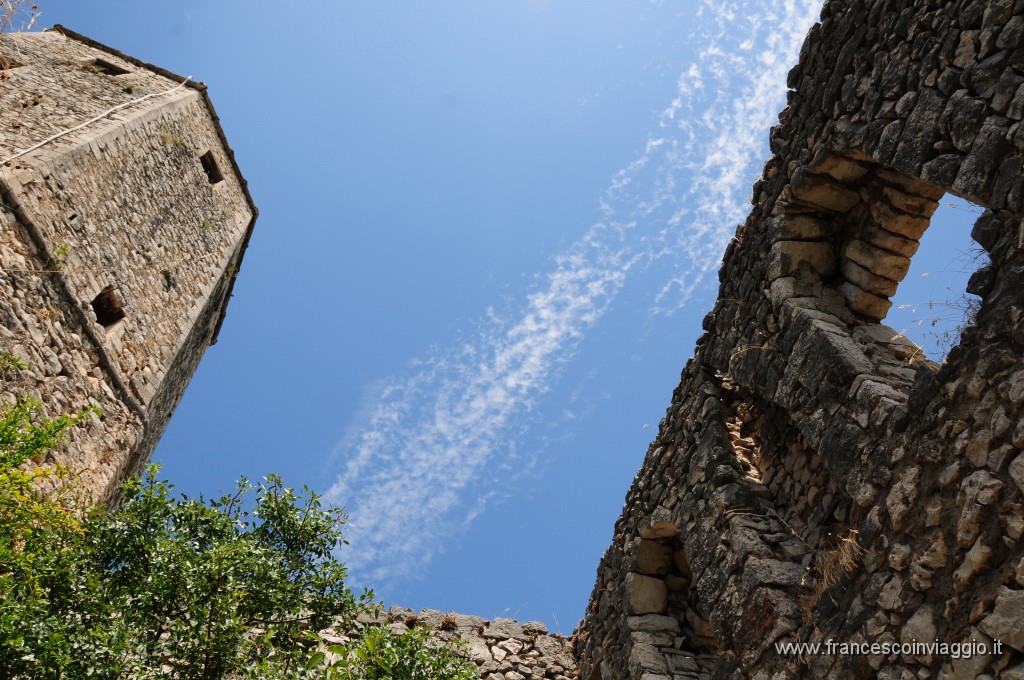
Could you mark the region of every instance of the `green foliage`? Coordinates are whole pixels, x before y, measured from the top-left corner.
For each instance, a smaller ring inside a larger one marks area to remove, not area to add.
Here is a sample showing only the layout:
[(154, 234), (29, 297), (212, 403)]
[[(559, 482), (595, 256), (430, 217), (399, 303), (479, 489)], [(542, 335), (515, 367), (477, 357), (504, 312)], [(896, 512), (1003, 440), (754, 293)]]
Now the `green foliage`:
[[(45, 597), (42, 574), (53, 552), (60, 549), (63, 537), (80, 535), (81, 528), (74, 499), (70, 491), (72, 477), (60, 466), (24, 465), (29, 462), (40, 463), (50, 449), (63, 440), (67, 430), (97, 411), (92, 409), (50, 420), (37, 418), (42, 405), (37, 400), (22, 398), (0, 410), (0, 603), (0, 629), (13, 635), (0, 634), (0, 640), (20, 646), (20, 631), (36, 612), (35, 603)], [(7, 351), (0, 355), (0, 374), (24, 369), (27, 365)], [(42, 493), (40, 489), (45, 486), (56, 487), (48, 494)]]
[[(99, 411), (93, 408), (52, 419), (40, 418), (41, 403), (24, 397), (0, 411), (0, 677), (17, 679), (214, 678), (291, 678), (468, 680), (476, 677), (475, 668), (461, 650), (419, 629), (397, 634), (385, 627), (360, 628), (355, 618), (371, 606), (372, 592), (356, 596), (345, 585), (346, 569), (332, 554), (343, 541), (341, 530), (347, 519), (341, 510), (323, 506), (318, 496), (307, 488), (298, 493), (273, 474), (257, 485), (241, 479), (234, 493), (209, 501), (173, 495), (173, 486), (157, 477), (158, 468), (150, 466), (142, 478), (126, 482), (122, 507), (110, 512), (77, 506), (72, 493), (75, 478), (59, 466), (37, 466), (69, 430)], [(341, 631), (361, 631), (348, 645), (327, 645), (314, 633), (329, 626)], [(17, 356), (0, 353), (0, 378), (26, 367)]]
[[(6, 601), (20, 592), (35, 594), (39, 589), (38, 568), (45, 555), (53, 549), (49, 542), (53, 534), (76, 534), (80, 530), (75, 501), (71, 489), (74, 479), (65, 468), (55, 465), (41, 465), (48, 451), (63, 440), (68, 430), (98, 411), (95, 407), (49, 420), (36, 417), (42, 406), (39, 401), (23, 397), (13, 404), (0, 410), (0, 598)], [(41, 492), (43, 487), (54, 487), (48, 495)], [(0, 613), (0, 619), (10, 612), (5, 606)], [(23, 364), (8, 363), (12, 368), (23, 368)]]
[[(288, 677), (294, 669), (304, 667), (315, 650), (301, 632), (330, 624), (348, 626), (372, 595), (355, 596), (344, 586), (345, 568), (331, 554), (340, 541), (344, 515), (336, 509), (323, 509), (317, 496), (307, 490), (300, 495), (273, 476), (255, 487), (243, 479), (234, 493), (213, 501), (171, 496), (172, 485), (156, 477), (157, 468), (150, 467), (143, 478), (126, 483), (124, 505), (113, 513), (96, 512), (82, 522), (82, 533), (65, 535), (47, 561), (39, 582), (46, 596), (37, 598), (35, 615), (18, 630), (0, 631), (0, 665), (26, 677), (127, 677), (220, 678), (229, 673), (258, 667), (265, 677)], [(250, 496), (255, 495), (253, 511), (245, 510)]]
[(8, 351), (0, 352), (0, 371), (11, 370), (22, 370), (27, 368), (27, 364), (15, 355)]
[(43, 420), (36, 424), (31, 421), (43, 405), (37, 400), (23, 397), (17, 400), (15, 404), (0, 411), (0, 471), (15, 467), (30, 459), (40, 463), (45, 453), (62, 441), (67, 430), (93, 414), (99, 414), (99, 410), (93, 406), (75, 414), (66, 415), (50, 420)]
[(342, 657), (330, 669), (328, 677), (334, 680), (474, 680), (478, 677), (475, 664), (470, 660), (464, 645), (458, 645), (440, 640), (427, 630), (419, 627), (408, 629), (399, 635), (386, 626), (376, 626), (365, 629), (358, 640), (349, 647), (335, 646), (328, 650)]
[(47, 268), (50, 271), (58, 272), (63, 270), (64, 262), (65, 259), (70, 252), (70, 246), (66, 243), (61, 243), (59, 244), (57, 249), (49, 263)]

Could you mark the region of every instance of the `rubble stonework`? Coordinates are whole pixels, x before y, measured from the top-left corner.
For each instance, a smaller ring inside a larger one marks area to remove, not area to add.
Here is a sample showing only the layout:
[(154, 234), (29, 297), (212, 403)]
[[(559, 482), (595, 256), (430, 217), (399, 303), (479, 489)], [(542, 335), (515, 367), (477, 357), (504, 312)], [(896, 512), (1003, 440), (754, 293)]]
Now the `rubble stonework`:
[[(1024, 678), (1024, 219), (1024, 1), (830, 0), (802, 48), (799, 65), (789, 74), (790, 100), (771, 136), (772, 155), (753, 191), (754, 209), (727, 249), (720, 275), (720, 294), (626, 501), (574, 643), (582, 678), (652, 680), (747, 677), (762, 680), (802, 677), (921, 678)], [(928, 361), (914, 344), (882, 323), (941, 196), (948, 191), (986, 208), (971, 233), (990, 260), (971, 279), (967, 290), (982, 297), (981, 307), (941, 366)], [(963, 658), (920, 650), (884, 655), (780, 654), (776, 642), (839, 643), (984, 642), (989, 651)]]
[(55, 459), (82, 473), (86, 489), (98, 500), (111, 500), (121, 479), (138, 471), (148, 459), (207, 346), (215, 339), (256, 213), (203, 86), (138, 61), (63, 29), (40, 33), (0, 35), (0, 64), (6, 67), (0, 86), (0, 347), (29, 365), (0, 395), (7, 402), (24, 393), (41, 399), (48, 417), (96, 404), (103, 416), (70, 433), (70, 442), (55, 453)]
[[(572, 680), (578, 676), (570, 640), (560, 635), (550, 633), (542, 622), (520, 622), (506, 618), (485, 619), (480, 617), (424, 609), (417, 613), (410, 609), (392, 607), (387, 614), (387, 619), (395, 632), (400, 634), (406, 627), (427, 626), (443, 639), (456, 639), (464, 643), (483, 680)], [(327, 631), (320, 634), (328, 640), (339, 633)]]

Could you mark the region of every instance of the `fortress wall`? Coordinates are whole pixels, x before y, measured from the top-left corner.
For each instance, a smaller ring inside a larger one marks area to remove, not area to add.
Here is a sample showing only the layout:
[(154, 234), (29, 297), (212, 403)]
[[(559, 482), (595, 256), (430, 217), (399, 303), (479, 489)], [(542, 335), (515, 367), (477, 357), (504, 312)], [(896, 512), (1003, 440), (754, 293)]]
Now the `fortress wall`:
[(577, 670), (572, 654), (572, 643), (561, 635), (551, 634), (542, 622), (521, 622), (506, 618), (489, 619), (425, 609), (417, 613), (409, 609), (393, 607), (388, 611), (386, 618), (395, 632), (401, 633), (405, 627), (422, 626), (430, 627), (440, 638), (461, 641), (476, 664), (478, 673), (483, 680), (571, 680), (577, 677)]
[[(148, 459), (222, 317), (255, 212), (201, 86), (178, 86), (180, 80), (85, 41), (50, 32), (0, 36), (0, 55), (21, 65), (9, 69), (0, 89), (0, 156), (5, 158), (61, 131), (88, 124), (0, 166), (0, 179), (11, 240), (4, 243), (19, 255), (3, 268), (9, 282), (7, 296), (0, 296), (0, 309), (7, 305), (9, 337), (4, 348), (29, 362), (34, 376), (39, 374), (38, 357), (52, 351), (61, 363), (63, 349), (45, 336), (53, 326), (76, 333), (91, 359), (68, 359), (55, 375), (63, 380), (38, 389), (52, 414), (86, 405), (76, 400), (89, 376), (103, 383), (120, 407), (101, 403), (110, 430), (90, 441), (75, 441), (76, 454), (57, 453), (58, 459), (86, 469), (87, 489), (98, 499), (113, 499), (119, 480), (136, 472)], [(37, 291), (46, 298), (46, 310), (10, 308), (16, 291)], [(89, 120), (116, 105), (131, 104), (95, 122)], [(127, 420), (109, 420), (125, 409), (134, 425), (126, 431)], [(22, 386), (14, 386), (5, 397), (10, 400)]]
[[(1014, 678), (1024, 675), (1024, 427), (1022, 423), (1024, 322), (1023, 139), (1019, 123), (1024, 111), (1024, 2), (890, 2), (828, 1), (791, 74), (789, 104), (771, 135), (772, 156), (754, 190), (754, 211), (729, 245), (720, 274), (720, 296), (627, 498), (575, 643), (583, 678), (975, 677), (985, 672)], [(980, 310), (942, 366), (929, 362), (915, 345), (881, 323), (940, 197), (948, 190), (987, 208), (971, 233), (992, 259), (972, 278), (968, 289), (984, 298)], [(957, 660), (935, 654), (794, 657), (776, 653), (775, 641), (910, 641), (1002, 640), (1004, 653)]]

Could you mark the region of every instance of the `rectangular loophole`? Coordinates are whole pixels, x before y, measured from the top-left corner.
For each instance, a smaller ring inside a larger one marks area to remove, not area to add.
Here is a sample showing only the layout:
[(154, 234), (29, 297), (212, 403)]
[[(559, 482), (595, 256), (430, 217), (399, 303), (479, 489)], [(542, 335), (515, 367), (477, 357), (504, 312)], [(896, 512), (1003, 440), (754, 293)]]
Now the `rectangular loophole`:
[(112, 326), (126, 316), (122, 303), (112, 285), (108, 285), (94, 299), (91, 304), (95, 314), (98, 323), (105, 328)]
[(210, 184), (217, 184), (223, 180), (223, 176), (219, 168), (213, 155), (212, 151), (208, 151), (200, 157), (200, 161), (207, 176)]
[(110, 76), (119, 76), (129, 73), (130, 71), (117, 65), (105, 60), (97, 58), (92, 61), (88, 66), (89, 69), (95, 72)]

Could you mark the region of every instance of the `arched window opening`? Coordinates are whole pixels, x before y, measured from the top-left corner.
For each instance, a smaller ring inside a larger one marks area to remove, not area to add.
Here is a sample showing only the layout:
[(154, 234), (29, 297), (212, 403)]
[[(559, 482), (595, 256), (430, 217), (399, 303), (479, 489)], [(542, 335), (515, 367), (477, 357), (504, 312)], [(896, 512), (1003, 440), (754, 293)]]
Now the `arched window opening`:
[(973, 322), (981, 301), (979, 297), (966, 292), (968, 278), (988, 261), (988, 255), (970, 236), (971, 228), (983, 211), (982, 207), (951, 194), (942, 197), (916, 252), (912, 258), (909, 271), (891, 300), (893, 304), (883, 323), (915, 342), (930, 360), (940, 362), (958, 342), (963, 328)]

